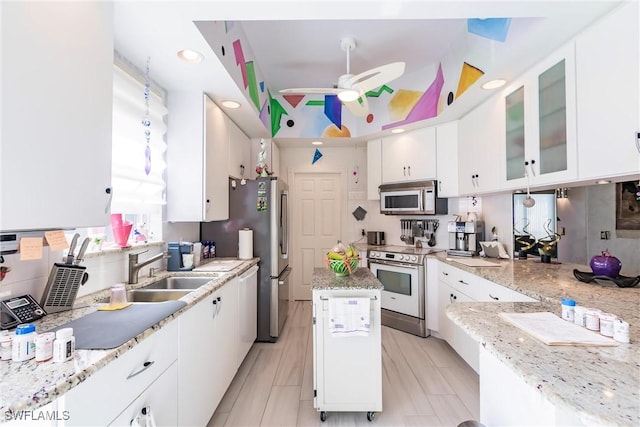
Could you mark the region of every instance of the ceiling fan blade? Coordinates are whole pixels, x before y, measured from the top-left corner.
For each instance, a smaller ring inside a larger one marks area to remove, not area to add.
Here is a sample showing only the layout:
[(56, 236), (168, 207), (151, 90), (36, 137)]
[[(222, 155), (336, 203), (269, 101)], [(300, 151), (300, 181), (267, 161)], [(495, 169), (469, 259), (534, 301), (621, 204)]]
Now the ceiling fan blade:
[(288, 89), (283, 89), (278, 92), (284, 94), (337, 94), (343, 91), (345, 89), (335, 88), (292, 88)]
[(405, 62), (394, 62), (371, 69), (363, 72), (350, 78), (347, 82), (348, 87), (356, 87), (363, 93), (379, 87), (401, 76), (404, 72), (405, 66)]
[(367, 97), (363, 95), (359, 98), (363, 101), (361, 102), (357, 99), (353, 101), (343, 103), (349, 110), (353, 114), (357, 116), (364, 116), (368, 114), (369, 110)]

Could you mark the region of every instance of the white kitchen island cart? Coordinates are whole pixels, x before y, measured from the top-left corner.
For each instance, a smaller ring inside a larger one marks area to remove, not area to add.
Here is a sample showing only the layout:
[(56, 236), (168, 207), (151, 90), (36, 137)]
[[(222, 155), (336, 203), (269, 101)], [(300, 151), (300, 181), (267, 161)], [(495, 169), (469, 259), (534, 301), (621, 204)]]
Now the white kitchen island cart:
[[(382, 412), (381, 312), (381, 284), (368, 268), (358, 268), (350, 276), (338, 277), (329, 269), (315, 268), (311, 283), (313, 298), (313, 356), (314, 406), (320, 413), (320, 419), (325, 422), (328, 411), (354, 412), (367, 411), (367, 420), (372, 421), (376, 412)], [(332, 304), (364, 302), (369, 309), (369, 322), (367, 330), (354, 333), (339, 334), (331, 327), (330, 310)]]

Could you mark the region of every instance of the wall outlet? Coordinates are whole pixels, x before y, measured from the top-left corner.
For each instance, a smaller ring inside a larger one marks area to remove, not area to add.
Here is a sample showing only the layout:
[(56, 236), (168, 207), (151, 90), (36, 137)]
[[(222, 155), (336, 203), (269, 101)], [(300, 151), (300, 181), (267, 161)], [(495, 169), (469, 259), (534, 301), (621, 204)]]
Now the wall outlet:
[(601, 231), (600, 234), (600, 239), (603, 240), (609, 240), (610, 238), (610, 231)]
[(361, 235), (364, 236), (366, 235), (365, 230), (366, 229), (362, 229), (361, 231)]

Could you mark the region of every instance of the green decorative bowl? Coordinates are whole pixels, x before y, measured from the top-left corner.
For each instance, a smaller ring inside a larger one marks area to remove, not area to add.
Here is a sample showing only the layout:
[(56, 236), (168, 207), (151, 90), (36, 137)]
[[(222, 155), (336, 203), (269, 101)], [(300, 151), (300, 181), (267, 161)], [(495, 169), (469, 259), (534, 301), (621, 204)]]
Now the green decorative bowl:
[[(329, 260), (329, 268), (339, 277), (343, 276), (347, 276), (357, 268), (359, 264), (359, 258), (350, 258), (347, 260), (332, 260), (334, 259)], [(349, 263), (350, 271), (348, 267), (347, 261)]]

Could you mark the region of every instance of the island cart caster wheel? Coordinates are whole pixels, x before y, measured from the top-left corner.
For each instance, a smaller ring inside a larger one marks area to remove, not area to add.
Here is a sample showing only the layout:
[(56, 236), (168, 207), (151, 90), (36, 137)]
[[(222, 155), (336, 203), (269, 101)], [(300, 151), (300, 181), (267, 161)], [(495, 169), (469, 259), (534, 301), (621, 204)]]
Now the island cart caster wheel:
[(325, 411), (321, 411), (320, 414), (320, 420), (323, 422), (325, 422), (327, 418), (326, 412)]
[(373, 412), (367, 412), (367, 420), (370, 422), (374, 421), (375, 417), (375, 413)]

